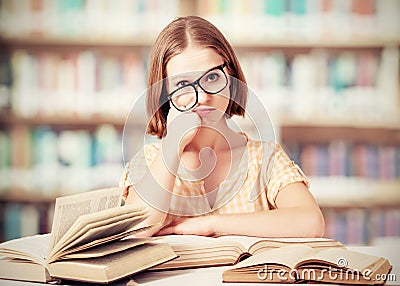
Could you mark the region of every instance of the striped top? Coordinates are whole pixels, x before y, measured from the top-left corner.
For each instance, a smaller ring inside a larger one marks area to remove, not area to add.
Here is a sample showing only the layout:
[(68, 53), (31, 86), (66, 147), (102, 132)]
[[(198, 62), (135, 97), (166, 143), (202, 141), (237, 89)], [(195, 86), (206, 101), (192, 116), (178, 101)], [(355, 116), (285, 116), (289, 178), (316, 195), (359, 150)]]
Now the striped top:
[[(171, 201), (168, 217), (165, 224), (172, 221), (175, 216), (192, 216), (208, 214), (222, 214), (252, 212), (276, 208), (276, 198), (279, 190), (291, 183), (302, 182), (309, 188), (309, 181), (296, 163), (292, 162), (279, 143), (271, 142), (267, 143), (247, 138), (247, 146), (236, 170), (225, 179), (218, 187), (214, 204), (210, 205), (204, 186), (204, 181), (195, 179), (181, 164), (178, 170)], [(159, 148), (159, 143), (146, 144), (140, 153), (139, 151), (126, 166), (120, 184), (126, 191), (128, 186), (133, 185), (143, 177), (147, 169), (146, 164), (151, 165)]]

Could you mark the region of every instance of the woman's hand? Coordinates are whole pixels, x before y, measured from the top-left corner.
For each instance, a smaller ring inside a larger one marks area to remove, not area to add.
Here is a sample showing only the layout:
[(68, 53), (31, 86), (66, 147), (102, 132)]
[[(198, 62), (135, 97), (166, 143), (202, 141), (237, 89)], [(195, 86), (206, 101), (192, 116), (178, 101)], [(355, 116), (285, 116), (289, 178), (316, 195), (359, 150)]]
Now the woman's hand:
[(195, 138), (201, 125), (201, 120), (199, 116), (194, 112), (190, 111), (186, 112), (182, 112), (178, 111), (174, 108), (171, 108), (167, 118), (167, 129), (166, 142), (173, 142), (173, 147), (177, 145), (179, 146), (179, 154), (181, 154), (186, 146)]
[(212, 226), (213, 215), (204, 216), (187, 218), (179, 218), (175, 220), (169, 225), (166, 226), (159, 231), (155, 235), (179, 234), (186, 234), (206, 236), (210, 236), (215, 233)]

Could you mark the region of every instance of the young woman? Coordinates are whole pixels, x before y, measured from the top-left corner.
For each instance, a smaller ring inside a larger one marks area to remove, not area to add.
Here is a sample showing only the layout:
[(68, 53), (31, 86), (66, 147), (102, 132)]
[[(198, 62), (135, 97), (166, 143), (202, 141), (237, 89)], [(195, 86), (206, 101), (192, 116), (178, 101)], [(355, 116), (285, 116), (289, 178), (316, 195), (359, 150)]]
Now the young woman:
[(150, 214), (144, 223), (158, 225), (141, 235), (146, 236), (168, 234), (222, 235), (226, 234), (268, 237), (318, 237), (324, 234), (324, 221), (320, 210), (308, 188), (309, 182), (298, 166), (291, 161), (278, 143), (252, 139), (244, 133), (238, 133), (230, 128), (226, 121), (233, 115), (244, 116), (247, 97), (244, 86), (246, 81), (238, 60), (231, 46), (218, 29), (206, 20), (196, 16), (180, 17), (170, 23), (158, 36), (151, 53), (146, 104), (150, 118), (147, 133), (158, 136), (159, 142), (145, 145), (142, 151), (135, 155), (127, 165), (121, 183), (125, 191), (126, 203), (145, 206)]

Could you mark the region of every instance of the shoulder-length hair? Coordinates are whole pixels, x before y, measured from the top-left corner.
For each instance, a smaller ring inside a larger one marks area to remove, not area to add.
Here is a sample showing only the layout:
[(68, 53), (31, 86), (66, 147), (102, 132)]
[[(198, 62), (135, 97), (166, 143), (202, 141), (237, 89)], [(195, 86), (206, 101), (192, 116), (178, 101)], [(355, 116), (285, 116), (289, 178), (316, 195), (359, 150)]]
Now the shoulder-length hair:
[(148, 90), (146, 97), (147, 114), (150, 119), (148, 124), (147, 131), (150, 134), (161, 138), (165, 135), (166, 127), (166, 120), (170, 107), (169, 102), (165, 99), (167, 94), (165, 84), (160, 81), (167, 77), (166, 68), (167, 64), (172, 57), (181, 53), (191, 43), (201, 47), (210, 48), (220, 55), (227, 66), (228, 75), (237, 79), (230, 82), (230, 101), (225, 112), (228, 118), (234, 115), (244, 116), (247, 97), (247, 89), (245, 89), (246, 80), (238, 60), (230, 44), (219, 30), (212, 24), (203, 18), (196, 16), (178, 17), (163, 29), (157, 38), (151, 52), (150, 57), (149, 69), (147, 86)]

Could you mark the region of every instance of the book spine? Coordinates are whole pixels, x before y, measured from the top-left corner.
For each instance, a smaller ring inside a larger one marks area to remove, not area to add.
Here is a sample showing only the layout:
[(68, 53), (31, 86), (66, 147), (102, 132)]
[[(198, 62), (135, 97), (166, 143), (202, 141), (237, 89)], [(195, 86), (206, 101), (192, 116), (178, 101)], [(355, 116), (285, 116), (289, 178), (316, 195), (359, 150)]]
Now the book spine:
[(358, 177), (372, 179), (378, 179), (386, 181), (391, 181), (400, 179), (398, 171), (400, 167), (399, 154), (399, 147), (364, 143), (358, 143), (354, 145), (350, 142), (339, 140), (335, 140), (325, 144), (316, 144), (312, 143), (302, 144), (294, 142), (290, 142), (284, 145), (285, 149), (293, 160), (298, 163), (307, 176)]
[(21, 205), (13, 203), (9, 203), (4, 206), (4, 239), (5, 241), (21, 237)]
[(6, 54), (2, 54), (0, 57), (0, 112), (4, 112), (8, 111), (11, 107), (11, 96), (12, 84), (13, 84), (12, 80), (12, 76), (11, 59)]
[(328, 207), (322, 209), (325, 221), (325, 236), (338, 240), (345, 244), (360, 245), (369, 245), (374, 244), (375, 240), (384, 237), (396, 237), (400, 236), (400, 210), (394, 207), (388, 208), (376, 208), (372, 209), (360, 208), (347, 208), (337, 209)]
[[(122, 147), (122, 132), (112, 125), (106, 124), (98, 126), (93, 132), (85, 130), (57, 130), (42, 126), (29, 128), (20, 124), (8, 130), (0, 130), (0, 179), (0, 193), (4, 194), (16, 190), (22, 190), (29, 193), (35, 192), (46, 197), (97, 188), (112, 186), (116, 184), (123, 170)], [(75, 180), (70, 180), (72, 175)]]
[[(111, 4), (106, 1), (86, 0), (53, 1), (49, 0), (31, 0), (29, 1), (23, 1), (9, 2), (6, 9), (2, 9), (0, 24), (2, 34), (7, 35), (34, 36), (48, 37), (113, 39), (128, 38), (135, 36), (145, 36), (159, 31), (178, 14), (179, 6), (179, 0), (170, 0), (167, 5), (166, 1), (154, 0), (145, 1), (141, 0), (122, 0), (117, 3)], [(135, 20), (140, 18), (140, 22)]]
[(241, 57), (248, 84), (257, 96), (259, 96), (271, 112), (280, 116), (303, 120), (314, 120), (318, 118), (326, 120), (352, 122), (362, 122), (369, 121), (386, 123), (390, 122), (395, 123), (398, 118), (398, 113), (395, 107), (398, 106), (398, 89), (397, 81), (399, 74), (397, 63), (399, 59), (398, 50), (394, 47), (385, 47), (380, 51), (364, 51), (359, 53), (351, 50), (343, 51), (326, 50), (322, 51), (316, 49), (300, 54), (285, 54), (274, 51), (266, 51), (262, 53), (247, 53)]
[(346, 244), (364, 244), (368, 242), (368, 237), (367, 235), (368, 231), (366, 228), (368, 224), (366, 222), (366, 212), (361, 209), (353, 209), (347, 211), (346, 216)]
[[(256, 26), (250, 31), (242, 27), (237, 32), (231, 22), (225, 21), (229, 16), (238, 19), (246, 18), (248, 11), (254, 11), (248, 8), (251, 4), (243, 0), (234, 1), (237, 7), (241, 5), (242, 9), (236, 9), (230, 5), (226, 5), (226, 0), (202, 2), (200, 13), (218, 23), (223, 31), (228, 34), (239, 34), (251, 39), (275, 38), (284, 39), (288, 37), (306, 39), (335, 39), (350, 40), (359, 38), (363, 39), (382, 36), (386, 38), (394, 38), (395, 32), (389, 30), (400, 32), (399, 23), (393, 11), (398, 11), (400, 4), (394, 0), (389, 0), (387, 4), (385, 0), (368, 0), (332, 1), (328, 0), (318, 1), (295, 0), (283, 1), (266, 0), (252, 1), (258, 3), (252, 5), (259, 7), (258, 10), (264, 13), (253, 13), (252, 23), (261, 23), (263, 19), (266, 25)], [(337, 29), (337, 23), (341, 23), (346, 29)], [(391, 18), (385, 21), (385, 15)], [(243, 32), (247, 30), (247, 35)]]
[(6, 191), (10, 186), (11, 176), (10, 178), (11, 166), (11, 156), (12, 152), (11, 145), (11, 140), (9, 132), (4, 131), (0, 129), (0, 194)]
[[(60, 115), (84, 118), (89, 118), (96, 115), (118, 118), (123, 114), (129, 113), (129, 109), (138, 97), (144, 94), (146, 81), (145, 59), (141, 58), (137, 53), (129, 53), (121, 57), (117, 56), (111, 56), (97, 52), (90, 51), (72, 52), (65, 55), (50, 51), (42, 52), (31, 52), (20, 50), (11, 54), (9, 67), (5, 62), (4, 70), (9, 68), (12, 77), (9, 81), (13, 82), (11, 93), (11, 109), (14, 114), (21, 117), (32, 118), (36, 116), (51, 116), (56, 117)], [(2, 73), (0, 69), (0, 89), (8, 84), (7, 74), (2, 80)], [(8, 97), (4, 99), (4, 109), (8, 104)], [(3, 86), (1, 80), (5, 82)]]

